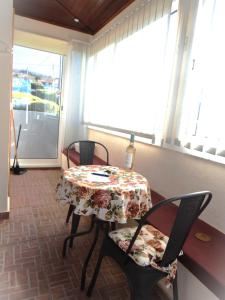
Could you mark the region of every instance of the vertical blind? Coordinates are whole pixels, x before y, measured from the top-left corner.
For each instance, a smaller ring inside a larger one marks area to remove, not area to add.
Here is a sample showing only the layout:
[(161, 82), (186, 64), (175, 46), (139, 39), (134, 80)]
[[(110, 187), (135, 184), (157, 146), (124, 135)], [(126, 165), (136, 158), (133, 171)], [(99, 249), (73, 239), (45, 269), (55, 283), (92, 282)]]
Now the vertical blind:
[(225, 159), (225, 140), (224, 136), (225, 120), (224, 116), (225, 108), (225, 90), (223, 86), (223, 75), (225, 68), (225, 37), (224, 33), (225, 23), (224, 13), (225, 9), (225, 0), (190, 0), (190, 2), (180, 1), (177, 15), (175, 10), (178, 1), (166, 0), (136, 1), (138, 5), (109, 29), (95, 38), (88, 51), (86, 78), (84, 119), (85, 123), (108, 129), (127, 133), (131, 131), (142, 137), (148, 138), (154, 143), (180, 151), (224, 163)]
[(189, 64), (189, 70), (185, 92), (178, 138), (179, 144), (184, 147), (220, 157), (225, 157), (225, 141), (224, 136), (225, 120), (224, 116), (225, 110), (225, 91), (224, 86), (225, 54), (225, 37), (224, 33), (225, 23), (224, 13), (225, 9), (225, 0), (200, 0), (199, 3), (195, 28), (193, 44)]
[(156, 20), (168, 15), (170, 13), (173, 0), (136, 0), (135, 3), (137, 3), (135, 7), (121, 18), (106, 31), (97, 35), (95, 39), (92, 41), (92, 45), (89, 50), (90, 57), (96, 53), (112, 44), (118, 43), (119, 41), (123, 40), (137, 32), (143, 29), (143, 28)]
[(71, 44), (68, 50), (66, 68), (64, 86), (64, 95), (67, 100), (65, 104), (64, 115), (64, 137), (63, 146), (66, 147), (74, 140), (87, 139), (87, 132), (86, 127), (83, 123), (83, 89), (84, 77), (86, 61), (86, 45), (79, 43), (71, 43)]
[(175, 41), (175, 35), (170, 35), (171, 17), (171, 6), (172, 0), (159, 0), (155, 1), (139, 1), (139, 6), (108, 31), (96, 38), (89, 50), (86, 76), (85, 101), (85, 122), (89, 124), (102, 126), (106, 128), (115, 129), (122, 131), (132, 131), (144, 136), (160, 140), (163, 133), (164, 123), (169, 91), (169, 86), (173, 57)]

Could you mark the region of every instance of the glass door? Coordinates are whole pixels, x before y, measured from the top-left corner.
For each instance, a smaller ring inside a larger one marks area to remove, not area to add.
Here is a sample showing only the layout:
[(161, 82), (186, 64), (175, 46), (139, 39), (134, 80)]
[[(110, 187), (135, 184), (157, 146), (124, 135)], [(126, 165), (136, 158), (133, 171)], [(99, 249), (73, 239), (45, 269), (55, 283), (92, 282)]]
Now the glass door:
[[(13, 84), (12, 99), (16, 134), (18, 137), (19, 128), (21, 127), (20, 137), (18, 147), (18, 157), (20, 162), (25, 166), (54, 166), (60, 164), (59, 141), (60, 109), (61, 103), (62, 72), (63, 56), (61, 55), (19, 46), (14, 46), (13, 59)], [(12, 151), (12, 159), (14, 156), (14, 151)]]

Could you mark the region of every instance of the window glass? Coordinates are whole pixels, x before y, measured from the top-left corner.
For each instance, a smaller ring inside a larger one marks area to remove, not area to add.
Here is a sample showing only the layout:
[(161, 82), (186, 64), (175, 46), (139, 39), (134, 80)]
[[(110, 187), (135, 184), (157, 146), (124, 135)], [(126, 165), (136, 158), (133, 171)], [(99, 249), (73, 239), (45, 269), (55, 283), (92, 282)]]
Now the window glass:
[(60, 104), (61, 86), (62, 64), (62, 56), (57, 54), (37, 50), (18, 46), (15, 45), (13, 59), (13, 84), (12, 99), (16, 131), (17, 133), (21, 124), (21, 130), (19, 146), (18, 150), (19, 158), (24, 158), (28, 159), (35, 158), (57, 158), (58, 154), (58, 140), (59, 126)]
[(180, 141), (188, 141), (192, 143), (194, 147), (202, 146), (203, 150), (208, 151), (212, 151), (212, 147), (219, 154), (221, 147), (225, 149), (225, 140), (224, 136), (225, 120), (224, 116), (225, 108), (224, 69), (225, 71), (225, 37), (224, 33), (225, 23), (224, 13), (225, 9), (225, 2), (222, 0), (212, 1), (214, 0), (206, 1), (201, 0), (199, 4), (197, 19), (195, 27), (194, 37), (185, 93), (179, 137)]
[(158, 137), (162, 136), (169, 92), (169, 86), (173, 60), (176, 35), (176, 31), (177, 13), (158, 19), (154, 22), (119, 42), (113, 44), (94, 55), (89, 58), (86, 79), (85, 121), (93, 124), (102, 125), (108, 127), (133, 131), (138, 133), (153, 134)]

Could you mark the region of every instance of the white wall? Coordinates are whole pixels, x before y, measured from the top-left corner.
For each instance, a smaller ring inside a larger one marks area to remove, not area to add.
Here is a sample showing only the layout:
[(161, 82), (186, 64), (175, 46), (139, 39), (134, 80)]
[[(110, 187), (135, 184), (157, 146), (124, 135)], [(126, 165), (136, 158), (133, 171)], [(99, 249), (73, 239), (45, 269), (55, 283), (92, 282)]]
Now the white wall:
[(57, 39), (69, 42), (73, 40), (85, 42), (89, 42), (91, 37), (90, 35), (79, 32), (65, 28), (58, 26), (50, 24), (19, 16), (15, 15), (14, 28), (17, 30), (25, 32), (32, 33), (44, 36), (55, 39)]
[[(224, 233), (225, 231), (225, 221), (224, 217), (225, 205), (225, 200), (224, 196), (225, 192), (225, 166), (198, 158), (173, 151), (164, 149), (158, 147), (135, 142), (136, 152), (134, 169), (144, 175), (149, 181), (151, 188), (166, 197), (169, 197), (202, 190), (210, 190), (213, 194), (213, 198), (210, 204), (201, 216), (203, 220)], [(179, 289), (180, 299), (185, 300), (211, 300), (218, 299), (200, 281), (181, 265), (179, 267)], [(89, 139), (98, 141), (106, 145), (109, 151), (109, 161), (111, 165), (124, 166), (125, 156), (125, 150), (128, 144), (128, 140), (120, 137), (97, 131), (89, 130)]]
[(181, 264), (179, 262), (178, 267), (178, 281), (179, 295), (179, 299), (184, 300), (214, 300), (219, 299), (207, 288), (191, 273)]
[[(178, 261), (178, 287), (179, 293), (178, 295), (179, 299), (184, 300), (218, 300), (218, 298), (207, 288), (191, 273), (180, 263)], [(166, 288), (162, 280), (159, 285), (162, 289), (165, 295), (167, 295), (169, 299), (173, 299), (173, 294), (171, 289)]]
[(0, 213), (9, 211), (8, 202), (8, 194), (9, 172), (9, 139), (10, 117), (10, 110), (11, 88), (12, 64), (12, 57), (11, 53), (12, 45), (12, 36), (13, 14), (13, 0), (9, 0), (5, 1), (0, 1), (0, 71), (0, 136)]

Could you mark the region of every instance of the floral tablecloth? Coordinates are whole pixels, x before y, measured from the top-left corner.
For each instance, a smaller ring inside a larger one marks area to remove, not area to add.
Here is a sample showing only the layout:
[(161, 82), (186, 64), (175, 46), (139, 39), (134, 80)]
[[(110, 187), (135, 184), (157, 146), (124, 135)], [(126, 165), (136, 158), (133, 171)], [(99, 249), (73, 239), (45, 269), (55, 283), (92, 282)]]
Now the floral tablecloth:
[[(56, 197), (59, 202), (63, 204), (75, 204), (75, 213), (81, 215), (90, 215), (94, 214), (103, 220), (122, 223), (126, 223), (128, 219), (140, 219), (152, 206), (150, 194), (150, 189), (146, 178), (139, 174), (133, 171), (127, 171), (118, 167), (106, 166), (91, 165), (87, 166), (76, 166), (64, 171), (56, 188)], [(93, 176), (92, 173), (102, 173), (110, 175), (109, 177), (101, 176)]]

